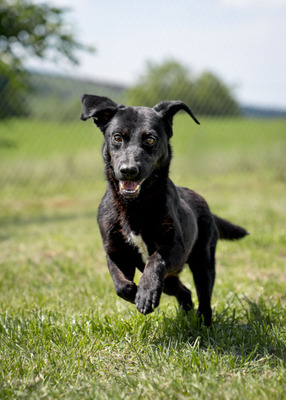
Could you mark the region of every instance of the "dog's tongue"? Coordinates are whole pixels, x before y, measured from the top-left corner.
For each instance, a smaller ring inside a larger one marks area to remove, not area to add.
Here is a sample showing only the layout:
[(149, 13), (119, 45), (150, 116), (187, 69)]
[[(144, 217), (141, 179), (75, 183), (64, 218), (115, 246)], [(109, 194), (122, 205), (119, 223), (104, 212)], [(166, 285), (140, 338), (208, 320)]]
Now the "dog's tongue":
[(122, 188), (127, 191), (136, 191), (137, 188), (139, 184), (140, 183), (136, 182), (125, 181), (123, 182), (122, 183)]

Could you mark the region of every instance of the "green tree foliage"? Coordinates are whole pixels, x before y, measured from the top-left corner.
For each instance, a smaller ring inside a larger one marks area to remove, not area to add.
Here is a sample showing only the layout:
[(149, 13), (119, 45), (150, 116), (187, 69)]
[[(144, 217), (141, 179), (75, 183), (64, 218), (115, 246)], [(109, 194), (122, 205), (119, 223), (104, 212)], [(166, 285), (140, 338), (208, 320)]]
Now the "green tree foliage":
[(236, 116), (240, 114), (239, 106), (233, 97), (229, 88), (211, 72), (203, 72), (195, 83), (192, 92), (195, 103), (195, 107), (196, 113), (203, 115), (222, 116)]
[(57, 61), (62, 58), (68, 59), (71, 63), (79, 63), (75, 54), (77, 50), (92, 50), (76, 41), (74, 33), (71, 27), (65, 23), (64, 17), (67, 10), (50, 6), (46, 3), (34, 5), (30, 0), (0, 0), (0, 93), (1, 97), (0, 102), (0, 118), (13, 115), (22, 115), (27, 113), (24, 98), (24, 91), (28, 89), (25, 77), (27, 73), (23, 68), (23, 63), (27, 57), (37, 57)]
[(168, 61), (158, 65), (148, 63), (146, 73), (139, 79), (139, 83), (128, 90), (127, 95), (127, 100), (129, 104), (138, 105), (142, 105), (150, 107), (159, 102), (166, 99), (179, 99), (183, 100), (190, 99), (190, 95), (193, 85), (189, 75), (188, 69), (174, 61)]
[(188, 68), (173, 60), (168, 60), (158, 65), (149, 63), (145, 74), (139, 79), (139, 83), (129, 89), (126, 95), (126, 103), (136, 105), (143, 105), (151, 107), (163, 100), (171, 99), (174, 100), (181, 100), (187, 103), (195, 113), (202, 115), (223, 116), (227, 115), (231, 116), (240, 115), (239, 107), (232, 94), (230, 89), (217, 77), (212, 73), (208, 72), (204, 72), (196, 79), (190, 75)]

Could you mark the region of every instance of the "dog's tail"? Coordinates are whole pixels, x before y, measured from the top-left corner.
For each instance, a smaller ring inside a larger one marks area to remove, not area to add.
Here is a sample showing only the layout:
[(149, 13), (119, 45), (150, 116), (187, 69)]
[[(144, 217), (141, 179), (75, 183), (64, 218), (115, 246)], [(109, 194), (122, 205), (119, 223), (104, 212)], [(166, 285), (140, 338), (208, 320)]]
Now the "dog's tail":
[(242, 238), (249, 234), (245, 229), (237, 225), (235, 225), (226, 220), (223, 219), (215, 215), (213, 215), (215, 223), (218, 229), (219, 233), (219, 237), (220, 239), (233, 240), (241, 239)]

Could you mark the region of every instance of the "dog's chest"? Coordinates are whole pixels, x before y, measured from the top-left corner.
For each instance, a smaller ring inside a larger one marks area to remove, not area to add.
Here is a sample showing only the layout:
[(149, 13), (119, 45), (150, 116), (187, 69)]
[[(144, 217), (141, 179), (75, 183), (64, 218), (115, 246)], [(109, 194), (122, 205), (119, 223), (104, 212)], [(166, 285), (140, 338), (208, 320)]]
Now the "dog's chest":
[(142, 237), (139, 233), (139, 235), (136, 234), (132, 231), (131, 230), (127, 237), (128, 242), (134, 246), (138, 251), (141, 254), (142, 260), (145, 264), (147, 260), (149, 256), (147, 246)]

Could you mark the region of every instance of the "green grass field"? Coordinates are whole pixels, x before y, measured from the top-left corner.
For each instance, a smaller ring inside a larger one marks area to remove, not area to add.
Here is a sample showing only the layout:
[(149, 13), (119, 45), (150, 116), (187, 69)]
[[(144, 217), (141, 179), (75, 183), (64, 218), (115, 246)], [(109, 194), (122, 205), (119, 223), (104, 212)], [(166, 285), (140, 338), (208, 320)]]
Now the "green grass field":
[[(186, 115), (179, 115), (174, 122), (172, 177), (175, 182), (192, 188), (204, 196), (215, 213), (247, 228), (252, 234), (240, 242), (219, 242), (217, 254), (217, 277), (213, 296), (214, 320), (211, 328), (199, 328), (195, 315), (184, 316), (178, 309), (175, 300), (163, 295), (160, 306), (152, 315), (142, 316), (129, 304), (116, 296), (107, 268), (96, 221), (97, 206), (105, 190), (101, 153), (102, 137), (91, 122), (72, 122), (63, 124), (20, 120), (0, 123), (0, 399), (220, 399), (286, 399), (286, 233), (286, 120), (203, 119), (199, 128)], [(197, 306), (191, 273), (186, 268), (181, 279), (191, 289)]]

